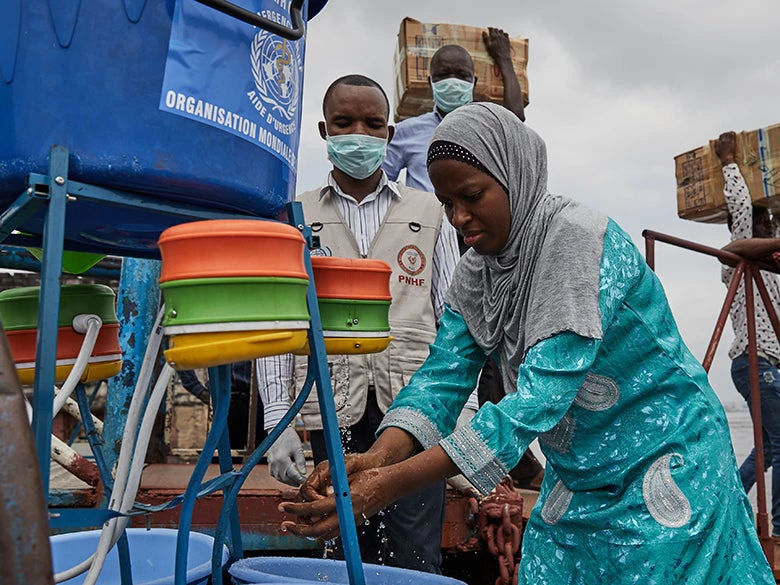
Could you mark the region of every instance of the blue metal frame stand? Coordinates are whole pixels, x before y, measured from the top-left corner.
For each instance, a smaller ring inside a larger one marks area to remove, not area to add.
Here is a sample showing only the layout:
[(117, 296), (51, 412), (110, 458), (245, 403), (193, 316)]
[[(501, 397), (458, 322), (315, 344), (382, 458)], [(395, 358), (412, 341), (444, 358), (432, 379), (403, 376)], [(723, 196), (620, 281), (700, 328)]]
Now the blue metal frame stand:
[[(316, 383), (346, 560), (347, 569), (351, 585), (365, 585), (330, 377), (309, 251), (312, 244), (312, 231), (305, 223), (301, 203), (289, 203), (287, 209), (290, 223), (301, 231), (307, 241), (305, 263), (309, 279), (307, 300), (311, 321), (308, 339), (311, 352), (308, 377), (303, 390), (289, 411), (238, 472), (232, 469), (227, 421), (230, 398), (230, 369), (227, 365), (209, 369), (214, 409), (213, 424), (184, 494), (165, 505), (156, 507), (138, 506), (141, 514), (181, 504), (175, 571), (175, 585), (185, 585), (190, 526), (195, 500), (219, 489), (223, 489), (224, 501), (217, 529), (213, 555), (212, 578), (215, 585), (222, 584), (221, 556), (223, 543), (228, 533), (232, 561), (243, 556), (239, 521), (236, 503), (239, 490), (253, 468), (284, 429), (293, 420)], [(33, 402), (33, 429), (44, 490), (48, 494), (53, 401), (54, 394), (61, 268), (64, 245), (67, 203), (71, 193), (78, 193), (79, 199), (167, 215), (182, 221), (213, 219), (259, 218), (181, 204), (168, 203), (135, 194), (111, 190), (68, 180), (68, 149), (55, 145), (51, 150), (49, 176), (30, 174), (27, 188), (0, 216), (0, 242), (24, 240), (10, 234), (43, 208), (45, 212), (38, 333)], [(50, 525), (57, 528), (97, 526), (119, 514), (103, 509), (50, 509)], [(107, 457), (95, 435), (84, 390), (80, 386), (77, 396), (85, 426), (106, 489), (111, 490), (110, 468), (113, 463), (113, 447), (110, 440)], [(126, 538), (119, 542), (123, 585), (131, 584)], [(218, 453), (221, 475), (204, 483), (203, 478), (215, 451)], [(101, 252), (118, 255), (117, 250), (109, 248)], [(139, 251), (138, 257), (149, 257), (149, 251)], [(134, 380), (127, 379), (122, 382), (128, 389)]]

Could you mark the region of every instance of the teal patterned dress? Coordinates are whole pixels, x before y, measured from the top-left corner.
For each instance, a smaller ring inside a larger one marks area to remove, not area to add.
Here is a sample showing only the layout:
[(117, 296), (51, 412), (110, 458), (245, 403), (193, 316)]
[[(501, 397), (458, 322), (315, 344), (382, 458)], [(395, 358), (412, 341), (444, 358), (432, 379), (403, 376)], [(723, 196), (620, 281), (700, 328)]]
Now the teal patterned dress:
[(682, 342), (660, 283), (625, 233), (611, 220), (605, 236), (600, 275), (600, 306), (604, 338), (591, 340), (565, 331), (532, 346), (518, 372), (517, 388), (498, 404), (485, 404), (469, 425), (453, 432), (457, 415), (473, 387), (486, 356), (470, 335), (462, 317), (448, 308), (429, 357), (394, 402), (379, 430), (393, 425), (411, 432), (426, 449), (438, 443), (476, 487), (486, 494), (515, 466), (531, 441), (538, 436), (547, 461), (543, 487), (523, 538), (520, 585), (601, 584), (774, 584), (772, 573), (759, 545), (748, 502), (740, 483), (725, 414), (700, 365)]

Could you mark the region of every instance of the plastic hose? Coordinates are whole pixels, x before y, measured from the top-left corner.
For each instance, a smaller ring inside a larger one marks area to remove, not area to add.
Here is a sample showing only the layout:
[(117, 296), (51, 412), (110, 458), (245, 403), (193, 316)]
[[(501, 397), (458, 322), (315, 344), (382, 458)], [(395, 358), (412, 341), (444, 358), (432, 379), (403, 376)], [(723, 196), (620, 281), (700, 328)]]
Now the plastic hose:
[(52, 418), (56, 417), (68, 398), (72, 393), (80, 380), (87, 366), (96, 342), (102, 323), (100, 316), (89, 314), (79, 314), (74, 317), (72, 324), (75, 331), (86, 334), (74, 365), (60, 390), (55, 389), (56, 394), (53, 404)]
[[(122, 502), (134, 453), (139, 420), (145, 404), (153, 368), (162, 340), (162, 321), (165, 310), (164, 304), (159, 311), (146, 350), (139, 375), (128, 412), (119, 455), (116, 466), (114, 487), (109, 504), (109, 509), (118, 510)], [(93, 555), (77, 565), (55, 575), (55, 582), (59, 583), (80, 575), (89, 569), (95, 557)], [(112, 537), (114, 530), (110, 521), (104, 526), (103, 533), (105, 534), (110, 526)], [(145, 457), (146, 447), (144, 447), (141, 461)], [(124, 524), (119, 533), (124, 529)]]
[[(130, 511), (135, 501), (141, 478), (146, 451), (151, 437), (156, 416), (174, 370), (170, 365), (166, 363), (152, 392), (138, 435), (138, 443), (132, 463), (127, 483), (118, 512), (125, 513)], [(102, 531), (97, 550), (83, 585), (94, 585), (99, 577), (107, 555), (119, 539), (130, 518), (126, 517), (111, 519), (108, 523), (107, 527)]]

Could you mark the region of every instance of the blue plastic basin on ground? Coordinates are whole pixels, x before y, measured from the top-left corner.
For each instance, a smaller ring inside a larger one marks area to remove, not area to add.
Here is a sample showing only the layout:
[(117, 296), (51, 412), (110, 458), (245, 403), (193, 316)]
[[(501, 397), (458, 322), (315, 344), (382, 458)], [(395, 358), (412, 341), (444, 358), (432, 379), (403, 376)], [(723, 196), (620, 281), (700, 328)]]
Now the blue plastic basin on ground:
[[(344, 585), (349, 584), (345, 561), (321, 559), (286, 557), (255, 557), (238, 561), (230, 567), (229, 572), (235, 585), (284, 583), (289, 584), (310, 584), (327, 582), (331, 584)], [(439, 575), (380, 565), (363, 564), (366, 585), (465, 585), (462, 581)]]
[[(63, 3), (37, 0), (3, 0), (0, 4), (0, 212), (25, 191), (27, 173), (48, 174), (49, 149), (56, 144), (69, 149), (69, 180), (145, 195), (168, 202), (182, 202), (273, 219), (294, 196), (296, 171), (259, 138), (253, 142), (224, 130), (227, 124), (210, 124), (161, 109), (164, 98), (163, 81), (172, 37), (174, 8), (180, 9), (182, 0), (69, 0)], [(259, 52), (269, 46), (236, 41), (236, 35), (260, 30), (242, 22), (229, 29), (225, 24), (239, 21), (190, 1), (187, 10), (200, 9), (203, 19), (190, 18), (182, 27), (203, 35), (203, 53), (213, 59), (212, 67), (192, 73), (203, 85), (218, 87), (224, 81), (209, 77), (229, 68), (219, 66), (228, 57), (242, 66), (234, 78), (240, 82), (218, 106), (245, 108), (243, 121), (262, 124), (266, 116), (247, 94), (260, 92), (253, 85), (277, 56)], [(135, 249), (154, 249), (160, 231), (178, 222), (168, 216), (154, 216), (137, 210), (82, 203), (69, 201), (66, 240), (83, 246), (70, 249), (101, 250), (117, 254)], [(282, 134), (297, 136), (303, 88), (302, 72), (298, 84), (298, 108), (289, 127)], [(32, 234), (42, 234), (43, 215), (39, 212), (19, 229)], [(310, 0), (306, 14), (310, 17), (320, 11), (328, 0)], [(265, 100), (273, 88), (265, 87)]]
[[(176, 549), (177, 530), (156, 528), (149, 530), (141, 528), (132, 528), (127, 530), (132, 569), (133, 585), (173, 585)], [(62, 534), (50, 537), (54, 572), (60, 572), (80, 563), (95, 552), (100, 535), (100, 530)], [(211, 557), (214, 537), (196, 532), (190, 533), (187, 569), (187, 585), (202, 585), (206, 583), (211, 573)], [(121, 585), (118, 550), (114, 547), (107, 556), (103, 569), (96, 585)], [(86, 573), (65, 582), (61, 585), (80, 585), (84, 580)], [(222, 561), (224, 566), (229, 557), (228, 548), (224, 546)]]

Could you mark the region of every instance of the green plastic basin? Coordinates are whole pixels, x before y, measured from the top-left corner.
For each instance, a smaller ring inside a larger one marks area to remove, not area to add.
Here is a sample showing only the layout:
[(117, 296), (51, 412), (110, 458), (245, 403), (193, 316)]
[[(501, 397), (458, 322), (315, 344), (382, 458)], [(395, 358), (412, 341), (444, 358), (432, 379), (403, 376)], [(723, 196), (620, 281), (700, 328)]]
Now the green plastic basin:
[(166, 311), (163, 323), (165, 327), (197, 324), (279, 320), (284, 321), (309, 320), (306, 298), (308, 279), (272, 277), (238, 277), (234, 278), (190, 279), (169, 281), (159, 284), (165, 300)]
[[(61, 285), (61, 296), (58, 327), (71, 326), (74, 315), (83, 314), (95, 314), (101, 317), (104, 324), (117, 324), (118, 320), (115, 308), (115, 295), (112, 289), (107, 286), (96, 284)], [(38, 318), (38, 308), (40, 287), (23, 287), (0, 292), (0, 320), (7, 331), (37, 328)]]
[(375, 301), (340, 299), (325, 299), (319, 298), (318, 303), (320, 311), (323, 329), (333, 331), (366, 331), (377, 332), (390, 330), (388, 315), (391, 301)]
[[(82, 274), (94, 266), (103, 259), (106, 255), (85, 252), (63, 251), (62, 266), (62, 271), (72, 274)], [(39, 248), (26, 248), (38, 261), (42, 261), (43, 254), (43, 250)]]

